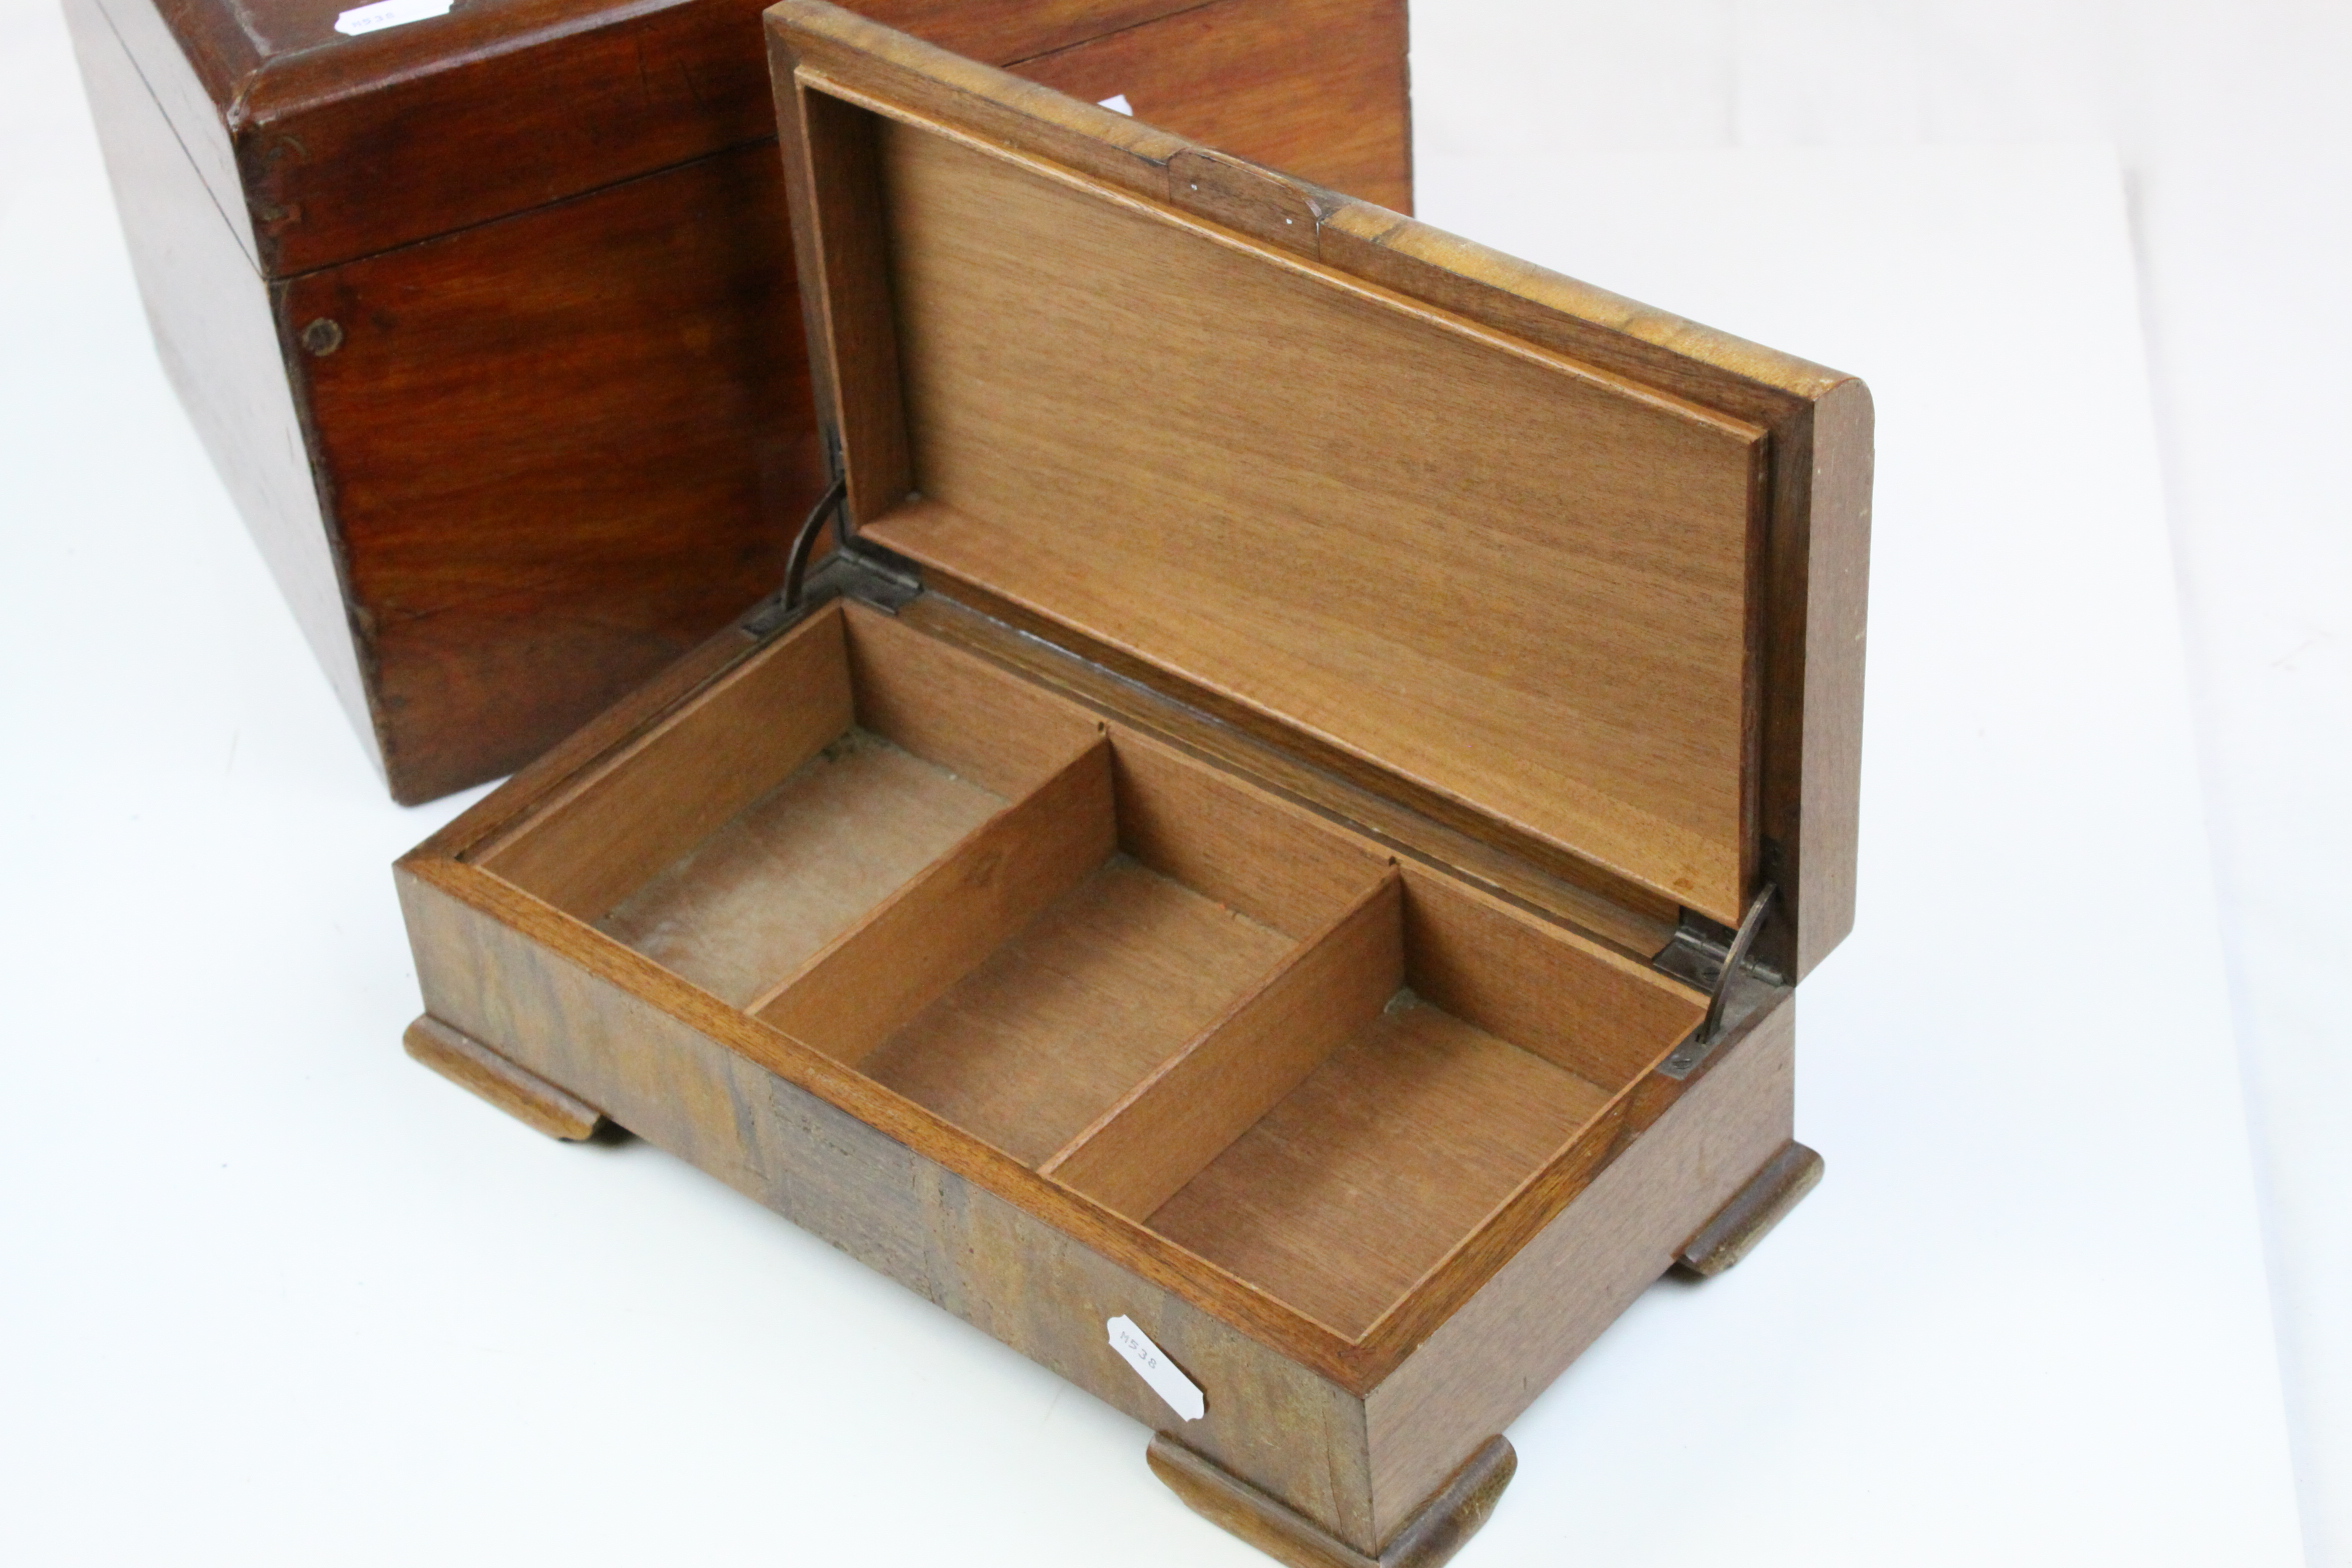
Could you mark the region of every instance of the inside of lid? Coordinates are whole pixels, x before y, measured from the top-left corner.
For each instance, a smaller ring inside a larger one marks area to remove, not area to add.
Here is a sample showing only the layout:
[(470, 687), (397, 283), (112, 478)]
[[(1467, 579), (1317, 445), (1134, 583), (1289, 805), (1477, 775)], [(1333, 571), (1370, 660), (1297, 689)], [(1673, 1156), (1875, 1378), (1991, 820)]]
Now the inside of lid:
[(866, 537), (1041, 616), (1510, 833), (1556, 848), (1722, 921), (1737, 921), (1751, 865), (1751, 552), (1762, 488), (1759, 430), (1388, 293), (1290, 253), (1061, 170), (880, 118), (871, 129), (913, 497), (861, 523)]
[(1623, 1129), (1606, 1114), (1698, 1022), (1703, 1002), (1661, 975), (1424, 867), (1396, 865), (1376, 843), (861, 604), (833, 602), (759, 649), (472, 856), (479, 867), (864, 1079), (1346, 1337), (1360, 1337), (1548, 1172), (1580, 1170)]

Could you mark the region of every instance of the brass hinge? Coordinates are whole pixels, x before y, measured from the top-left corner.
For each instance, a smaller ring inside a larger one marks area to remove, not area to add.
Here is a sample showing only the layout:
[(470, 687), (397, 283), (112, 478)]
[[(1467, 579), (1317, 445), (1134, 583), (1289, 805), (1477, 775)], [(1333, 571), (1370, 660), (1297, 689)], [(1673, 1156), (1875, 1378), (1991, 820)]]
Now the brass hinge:
[(1770, 984), (1780, 984), (1780, 977), (1751, 964), (1748, 956), (1774, 902), (1776, 886), (1767, 883), (1755, 896), (1737, 930), (1717, 938), (1724, 928), (1688, 917), (1653, 961), (1654, 967), (1709, 993), (1709, 1006), (1697, 1029), (1660, 1065), (1662, 1073), (1680, 1079), (1702, 1063), (1724, 1036), (1730, 1023), (1732, 992), (1743, 976), (1754, 975)]
[[(827, 429), (824, 444), (831, 482), (793, 535), (788, 552), (784, 582), (779, 592), (755, 607), (740, 624), (747, 634), (764, 638), (795, 623), (817, 604), (847, 594), (892, 614), (923, 592), (920, 573), (913, 563), (856, 540), (847, 506), (847, 477), (838, 436)], [(837, 524), (837, 550), (812, 577), (808, 566), (817, 540), (828, 518)]]

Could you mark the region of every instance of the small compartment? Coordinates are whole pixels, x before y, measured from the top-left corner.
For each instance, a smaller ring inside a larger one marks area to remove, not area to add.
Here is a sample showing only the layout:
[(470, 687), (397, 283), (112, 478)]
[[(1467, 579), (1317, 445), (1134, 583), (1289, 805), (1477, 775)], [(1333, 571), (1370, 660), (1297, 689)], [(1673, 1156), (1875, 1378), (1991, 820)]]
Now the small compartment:
[(1521, 1188), (1566, 1155), (1609, 1103), (1686, 1035), (1702, 1011), (1686, 992), (1441, 877), (1408, 870), (1390, 878), (1215, 1032), (1169, 1063), (1046, 1165), (1050, 1173), (1345, 1335), (1359, 1337)]
[(1085, 714), (1014, 678), (868, 611), (831, 605), (718, 682), (479, 858), (484, 867), (603, 930), (734, 1005), (750, 1004), (989, 819), (1094, 744), (1099, 726)]
[(1042, 1164), (1193, 1041), (1218, 1030), (1303, 948), (1382, 883), (1386, 861), (1361, 843), (1172, 750), (1117, 729), (970, 837), (757, 1005), (759, 1016), (1031, 1165)]

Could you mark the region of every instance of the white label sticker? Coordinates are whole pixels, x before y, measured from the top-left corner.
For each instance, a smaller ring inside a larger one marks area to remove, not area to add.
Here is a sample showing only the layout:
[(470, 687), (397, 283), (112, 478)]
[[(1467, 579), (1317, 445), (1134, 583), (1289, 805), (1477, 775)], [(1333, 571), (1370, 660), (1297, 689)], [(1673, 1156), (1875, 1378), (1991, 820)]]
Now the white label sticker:
[(339, 13), (333, 30), (348, 36), (356, 36), (420, 20), (447, 15), (453, 0), (375, 0), (375, 2)]
[(1132, 117), (1135, 112), (1123, 93), (1098, 101), (1100, 106), (1110, 109), (1120, 114)]
[(1123, 1314), (1107, 1320), (1109, 1344), (1138, 1372), (1150, 1387), (1186, 1421), (1200, 1420), (1206, 1412), (1203, 1392), (1169, 1361), (1159, 1347)]

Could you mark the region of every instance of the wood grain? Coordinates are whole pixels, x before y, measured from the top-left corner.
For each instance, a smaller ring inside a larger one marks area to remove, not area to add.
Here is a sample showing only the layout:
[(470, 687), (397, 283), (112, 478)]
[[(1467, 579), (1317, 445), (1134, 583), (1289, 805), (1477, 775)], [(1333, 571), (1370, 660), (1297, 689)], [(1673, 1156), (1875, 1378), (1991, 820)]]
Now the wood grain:
[[(1538, 1199), (1534, 1230), (1515, 1231), (1508, 1204), (1479, 1233), (1520, 1238), (1491, 1249), (1463, 1246), (1416, 1289), (1426, 1315), (1390, 1313), (1373, 1335), (1352, 1344), (1143, 1228), (1033, 1172), (881, 1086), (727, 1006), (611, 939), (457, 858), (470, 847), (460, 831), (403, 860), (398, 878), (432, 1014), (747, 1191), (1148, 1423), (1165, 1409), (1102, 1344), (1102, 1319), (1125, 1311), (1210, 1391), (1209, 1418), (1186, 1427), (1186, 1442), (1362, 1552), (1378, 1547), (1363, 1403), (1437, 1327), (1460, 1315), (1548, 1219), (1627, 1151), (1655, 1152), (1670, 1170), (1717, 1121), (1698, 1122), (1688, 1107), (1723, 1103), (1704, 1088), (1745, 1058), (1751, 1035), (1732, 1039), (1684, 1086), (1653, 1079), (1663, 1092), (1618, 1099), (1598, 1127), (1598, 1156)], [(1391, 1464), (1437, 1485), (1480, 1440), (1431, 1459), (1447, 1429)], [(472, 814), (477, 829), (529, 817), (528, 808), (494, 800)], [(543, 774), (509, 788), (561, 794), (566, 779)], [(1785, 1097), (1738, 1103), (1785, 1117)], [(623, 710), (612, 725), (623, 736), (643, 719)], [(607, 754), (584, 745), (586, 766)]]
[(1673, 933), (1675, 907), (1624, 883), (1612, 889), (1624, 902), (1562, 878), (1374, 791), (1352, 777), (1317, 767), (1290, 748), (1087, 660), (940, 592), (929, 592), (903, 609), (898, 621), (1013, 670), (1135, 731), (1257, 782), (1259, 788), (1327, 822), (1342, 824), (1373, 850), (1436, 867), (1557, 924), (1568, 926), (1624, 956), (1646, 959), (1664, 946)]
[(1516, 1455), (1509, 1441), (1498, 1435), (1477, 1450), (1386, 1544), (1376, 1557), (1359, 1550), (1162, 1432), (1148, 1445), (1147, 1460), (1154, 1473), (1196, 1512), (1291, 1568), (1436, 1568), (1449, 1560), (1485, 1522), (1516, 1471)]
[[(1779, 663), (1770, 688), (1778, 701), (1769, 707), (1764, 792), (1768, 846), (1780, 845), (1784, 888), (1794, 888), (1795, 916), (1781, 925), (1762, 955), (1793, 980), (1808, 974), (1850, 931), (1854, 920), (1861, 784), (1862, 729), (1875, 415), (1871, 394), (1861, 382), (1848, 380), (1820, 398), (1809, 433), (1812, 486), (1806, 509), (1802, 684)], [(1776, 662), (1800, 635), (1792, 616), (1777, 628)]]
[(1353, 0), (1210, 0), (1140, 27), (1121, 29), (1012, 64), (1015, 73), (1093, 104), (1116, 94), (1126, 97), (1137, 119), (1398, 211), (1413, 207), (1405, 8)]
[(663, 725), (682, 706), (692, 702), (795, 627), (776, 628), (762, 635), (749, 632), (739, 622), (715, 634), (642, 686), (634, 689), (455, 817), (418, 850), (458, 858), (487, 853), (526, 820), (539, 815), (564, 796), (566, 788), (625, 753), (634, 744)]
[[(760, 45), (759, 0), (676, 0), (649, 8), (616, 0), (516, 0), (351, 38), (332, 31), (335, 9), (294, 0), (154, 0), (167, 32), (159, 44), (188, 59), (206, 93), (183, 112), (233, 121), (241, 180), (268, 219), (265, 255), (274, 274), (313, 270), (599, 188), (771, 136), (769, 86)], [(1036, 56), (1185, 9), (1185, 0), (868, 0), (868, 10), (954, 50), (1002, 63)], [(118, 12), (144, 8), (141, 0), (106, 0)]]
[[(608, 938), (461, 862), (411, 858), (397, 878), (430, 1013), (603, 1110), (619, 1125), (722, 1179), (1148, 1426), (1165, 1417), (1166, 1406), (1107, 1345), (1103, 1322), (1124, 1313), (1211, 1391), (1208, 1417), (1186, 1428), (1194, 1446), (1342, 1538), (1370, 1543), (1371, 1511), (1360, 1398), (1247, 1327), (1249, 1294), (1227, 1284), (1199, 1302), (1199, 1264), (865, 1078), (721, 1003)], [(1133, 1234), (1137, 1250), (1109, 1239), (1114, 1228)]]
[[(330, 480), (333, 531), (355, 615), (333, 633), (372, 673), (374, 731), (398, 796), (418, 801), (520, 766), (779, 584), (790, 532), (826, 481), (806, 380), (781, 181), (773, 150), (751, 147), (277, 285), (277, 309), (305, 415), (307, 455)], [(314, 322), (333, 322), (340, 345), (322, 356), (300, 347), (299, 336)], [(326, 549), (325, 524), (313, 523), (310, 548)]]
[(851, 684), (860, 721), (912, 752), (936, 762), (1009, 799), (1039, 787), (1066, 764), (1070, 756), (1092, 743), (1101, 726), (1093, 717), (984, 659), (966, 656), (852, 600), (842, 602)]
[(1154, 1213), (1151, 1228), (1350, 1337), (1360, 1337), (1610, 1100), (1609, 1092), (1404, 993)]
[(1748, 775), (1748, 555), (1761, 433), (1412, 308), (1097, 188), (1074, 187), (920, 130), (892, 126), (882, 138), (907, 397), (921, 501), (865, 526), (873, 540), (1014, 600), (1439, 793), (1719, 917), (1736, 918), (1744, 884), (1743, 781)]
[[(213, 119), (178, 135), (98, 0), (66, 0), (64, 9), (135, 274), (161, 363), (287, 603), (372, 760), (381, 761), (374, 714), (348, 614), (335, 549), (304, 451), (303, 428), (268, 289), (251, 264), (251, 226), (240, 203), (223, 204), (215, 183), (234, 163), (226, 131)], [(190, 70), (162, 36), (147, 40), (155, 92), (169, 98), (189, 95)], [(131, 19), (162, 35), (155, 13), (132, 6)]]
[(827, 608), (702, 692), (608, 765), (586, 776), (478, 857), (481, 865), (553, 905), (586, 920), (596, 920), (850, 728), (854, 715), (838, 609)]
[(598, 926), (728, 1002), (745, 1005), (762, 995), (1003, 807), (1005, 800), (865, 729), (853, 728), (598, 920)]
[(1404, 982), (1426, 1000), (1591, 1082), (1619, 1086), (1637, 1079), (1699, 1023), (1705, 1006), (1696, 994), (1663, 982), (1658, 973), (1530, 919), (1523, 913), (1445, 877), (1410, 868), (1404, 873)]
[(1215, 768), (1120, 724), (1112, 729), (1121, 846), (1145, 864), (1279, 931), (1301, 937), (1320, 930), (1372, 887), (1382, 874), (1382, 859), (1361, 841), (1251, 783), (1246, 776)]
[(1751, 1177), (1745, 1186), (1677, 1252), (1676, 1263), (1694, 1276), (1705, 1278), (1724, 1272), (1745, 1258), (1822, 1180), (1826, 1165), (1819, 1153), (1793, 1140)]
[[(1481, 841), (1430, 815), (1409, 768), (1385, 794), (1277, 731), (1231, 724), (1232, 692), (1191, 677), (1128, 685), (1142, 654), (1071, 673), (1109, 640), (1035, 606), (1008, 616), (1002, 557), (982, 573), (933, 572), (965, 605), (918, 597), (896, 619), (832, 609), (853, 707), (875, 686), (943, 751), (968, 742), (1012, 777), (1078, 735), (1085, 758), (990, 819), (818, 955), (782, 996), (830, 966), (839, 993), (779, 1030), (474, 863), (673, 743), (667, 713), (722, 705), (772, 653), (710, 643), (650, 701), (631, 702), (403, 863), (398, 874), (432, 1017), (702, 1164), (1167, 1434), (1176, 1423), (1103, 1343), (1105, 1317), (1129, 1315), (1205, 1390), (1207, 1414), (1159, 1452), (1243, 1535), (1318, 1564), (1437, 1561), (1481, 1518), (1509, 1464), (1494, 1434), (1676, 1254), (1759, 1206), (1731, 1203), (1789, 1136), (1787, 988), (1753, 980), (1748, 1017), (1683, 1079), (1657, 1070), (1698, 1009), (1690, 993), (1568, 927), (1574, 912), (1621, 933), (1675, 912), (1654, 889), (1598, 915), (1629, 884), (1600, 856), (1573, 897), (1546, 887), (1553, 860), (1511, 866), (1527, 824), (1499, 819)], [(1274, 278), (1493, 355), (1491, 332), (1346, 277), (1334, 250), (1428, 250), (1409, 228), (1343, 225), (1370, 210), (935, 52), (817, 4), (790, 0), (770, 20), (792, 74), (780, 106), (803, 134), (868, 139), (879, 157), (836, 160), (846, 186), (895, 180), (894, 142), (918, 134), (1238, 257)], [(1792, 392), (1804, 372), (1692, 331), (1704, 353), (1650, 377), (1653, 321), (1579, 324), (1538, 279), (1504, 312), (1616, 355), (1571, 361), (1533, 337), (1501, 354), (1605, 400), (1725, 435), (1738, 450), (1735, 776), (1724, 798), (1738, 883), (1789, 867), (1786, 746), (1850, 692), (1813, 681), (1790, 702), (1791, 662), (1844, 657), (1807, 639), (1851, 607), (1817, 576), (1817, 499), (1852, 509), (1855, 405), (1837, 379)], [(1358, 526), (1278, 429), (1233, 431), (1191, 415), (1117, 426), (1160, 483), (1125, 515), (1184, 542), (1199, 578), (1250, 593), (1380, 602), (1403, 545), (1377, 539), (1378, 570), (1233, 584), (1236, 560), (1274, 577), (1289, 558), (1252, 555), (1250, 498), (1217, 488), (1236, 469), (1328, 530)], [(1136, 346), (1185, 345), (1215, 328), (1184, 288), (1133, 277), (1115, 308)], [(1120, 569), (1111, 510), (1040, 492), (1067, 552), (1034, 546), (1072, 581)], [(1467, 607), (1436, 600), (1387, 617), (1488, 669)], [(1453, 252), (1398, 269), (1492, 306), (1499, 273)], [(994, 658), (934, 692), (922, 673), (931, 638)], [(908, 372), (914, 477), (932, 492), (921, 374)], [(894, 289), (902, 359), (922, 359), (925, 302)], [(1797, 824), (1811, 849), (1837, 854), (1834, 800)], [(847, 1022), (883, 1045), (851, 1062), (822, 1037)], [(1059, 426), (1016, 430), (1024, 459), (1052, 459)], [(1019, 199), (958, 218), (961, 233), (1019, 220)], [(1148, 208), (1078, 177), (1126, 180), (1167, 204)], [(889, 514), (955, 523), (956, 496)], [(1276, 381), (1316, 358), (1275, 337)], [(821, 310), (813, 319), (838, 345), (866, 328)], [(1065, 289), (1080, 338), (1106, 311)], [(1105, 474), (1127, 461), (1080, 414)], [(1310, 425), (1353, 463), (1355, 430)], [(996, 891), (1041, 865), (1052, 869), (1010, 902)], [(1456, 376), (1469, 403), (1497, 378)], [(1022, 641), (1061, 626), (1071, 648)], [(1164, 464), (1155, 440), (1200, 460)], [(955, 459), (987, 479), (989, 453)]]
[[(677, 917), (673, 958), (698, 947), (720, 967), (700, 975), (738, 1003), (764, 990), (808, 953), (797, 946), (846, 910), (858, 912), (944, 849), (1007, 797), (1034, 789), (1096, 738), (1099, 726), (1085, 715), (980, 660), (904, 630), (864, 606), (831, 603), (749, 657), (738, 633), (715, 638), (657, 720), (638, 705), (625, 742), (605, 749), (534, 806), (506, 818), (475, 854), (480, 863), (591, 922), (643, 890), (646, 900), (613, 928), (635, 942)], [(809, 884), (758, 918), (781, 948), (748, 930), (737, 931), (733, 959), (719, 955), (714, 922), (732, 920), (786, 874)], [(849, 747), (833, 759), (856, 777), (820, 768), (790, 790), (790, 779), (857, 724), (910, 756), (897, 763), (867, 747)], [(730, 836), (720, 830), (749, 812), (758, 817)], [(737, 959), (761, 971), (721, 976)], [(754, 803), (779, 791), (770, 811), (753, 812)], [(649, 889), (667, 870), (671, 883)]]
[(1243, 997), (1204, 1033), (1144, 1078), (1040, 1167), (1042, 1172), (1131, 1218), (1144, 1221), (1377, 1014), (1403, 976), (1398, 886), (1393, 876), (1384, 879), (1327, 929), (1301, 944), (1261, 987)]
[[(400, 801), (421, 801), (520, 767), (776, 585), (789, 531), (828, 482), (798, 322), (757, 0), (504, 0), (353, 39), (331, 32), (336, 8), (285, 0), (76, 0), (77, 33), (114, 38), (108, 60), (83, 50), (136, 260), (143, 290), (167, 367), (357, 729)], [(1318, 178), (1406, 179), (1404, 131), (1340, 123), (1331, 114), (1406, 110), (1364, 72), (1401, 85), (1402, 0), (1375, 7), (1398, 48), (1303, 49), (1337, 0), (1226, 0), (1216, 24), (1161, 37), (1183, 0), (872, 0), (878, 14), (991, 60), (1046, 59), (1112, 32), (1137, 89), (1198, 129), (1227, 128), (1259, 155), (1306, 153)], [(1223, 78), (1246, 55), (1229, 91), (1258, 107), (1227, 115)]]
[(1291, 940), (1124, 856), (1106, 862), (1004, 943), (863, 1062), (870, 1076), (1028, 1164), (1041, 1164), (1265, 977), (1294, 946)]
[(1681, 1241), (1719, 1209), (1787, 1141), (1793, 1112), (1793, 1006), (1785, 1000), (1748, 1020), (1671, 1110), (1628, 1143), (1576, 1202), (1524, 1245), (1481, 1289), (1366, 1395), (1378, 1535), (1386, 1537), (1452, 1469), (1465, 1449), (1508, 1424), (1669, 1266)]
[[(1580, 1192), (1619, 1151), (1669, 1112), (1685, 1084), (1653, 1075), (1615, 1099), (1588, 1129), (1466, 1235), (1431, 1273), (1359, 1338), (1342, 1335), (1141, 1227), (1050, 1182), (1025, 1191), (1024, 1201), (1048, 1206), (1132, 1263), (1179, 1291), (1199, 1291), (1220, 1313), (1349, 1387), (1366, 1387), (1418, 1343)], [(420, 873), (440, 866), (447, 875), (523, 836), (633, 758), (656, 752), (678, 713), (711, 707), (758, 669), (777, 644), (744, 655), (739, 639), (719, 638), (677, 675), (656, 703), (641, 699), (625, 704), (565, 751), (562, 765), (537, 768), (485, 801), (405, 862)], [(742, 1049), (765, 1051), (789, 1036), (770, 1030), (740, 1034), (725, 1019), (752, 1021), (610, 938), (494, 878), (484, 886), (508, 891), (473, 894), (572, 960), (624, 977), (632, 991), (665, 996)], [(791, 1070), (801, 1081), (822, 1080), (859, 1113), (949, 1159), (977, 1159), (988, 1146), (935, 1117), (906, 1124), (903, 1118), (921, 1110), (809, 1046), (794, 1041)], [(1193, 797), (1203, 846), (1224, 838), (1229, 853), (1296, 860), (1296, 847), (1249, 826), (1251, 811), (1231, 809), (1257, 792), (1222, 770), (1169, 749), (1164, 760), (1194, 769), (1218, 788)], [(1346, 835), (1329, 822), (1287, 804), (1282, 811), (1317, 833)], [(1112, 749), (1139, 753), (1148, 743), (1113, 726)], [(828, 607), (787, 639), (838, 616), (869, 613)], [(974, 707), (970, 722), (983, 730), (999, 723), (984, 707)], [(1216, 877), (1218, 856), (1196, 854), (1193, 865)], [(935, 656), (948, 661), (970, 657), (943, 643)], [(974, 953), (1001, 937), (1003, 926), (975, 940)], [(1680, 990), (1661, 976), (1643, 981), (1673, 995)], [(1358, 864), (1376, 874), (1379, 857), (1367, 853)], [(1349, 901), (1341, 896), (1323, 911), (1335, 915)]]
[(978, 828), (792, 974), (780, 977), (772, 992), (750, 1005), (762, 1019), (843, 1063), (858, 1065), (905, 1023), (950, 989), (1055, 901), (1065, 896), (1111, 855), (1115, 842), (1107, 744), (1098, 741), (1033, 792)]
[[(1318, 259), (1327, 267), (1766, 431), (1755, 481), (1759, 522), (1750, 559), (1758, 589), (1747, 631), (1749, 693), (1744, 745), (1754, 761), (1736, 808), (1756, 866), (1782, 888), (1781, 911), (1758, 944), (1759, 956), (1788, 974), (1806, 973), (1850, 926), (1862, 655), (1860, 606), (1868, 528), (1870, 420), (1868, 391), (1850, 377), (1517, 260), (1372, 205), (1299, 184), (1287, 210), (1316, 214)], [(782, 59), (797, 61), (803, 79), (905, 121), (1081, 173), (1152, 201), (1170, 201), (1169, 166), (1186, 144), (1070, 102), (812, 0), (792, 0), (770, 18)], [(1633, 901), (1590, 863), (1556, 863), (1507, 834), (1487, 833), (1489, 843), (1631, 907)], [(967, 579), (955, 582), (992, 613), (1017, 622), (1026, 612)], [(1115, 653), (1095, 647), (1087, 655), (1140, 679)], [(1395, 784), (1351, 773), (1350, 781), (1395, 795)], [(1466, 831), (1425, 799), (1414, 808)]]
[(913, 484), (900, 371), (900, 357), (886, 261), (875, 121), (871, 115), (823, 95), (811, 97), (785, 72), (776, 76), (785, 178), (793, 210), (803, 215), (792, 227), (798, 266), (810, 284), (800, 292), (820, 428), (839, 443), (852, 522), (884, 513), (908, 496)]
[(601, 1111), (510, 1061), (476, 1040), (427, 1015), (417, 1018), (405, 1032), (403, 1044), (407, 1054), (534, 1129), (557, 1139), (575, 1141), (592, 1137), (604, 1122)]

